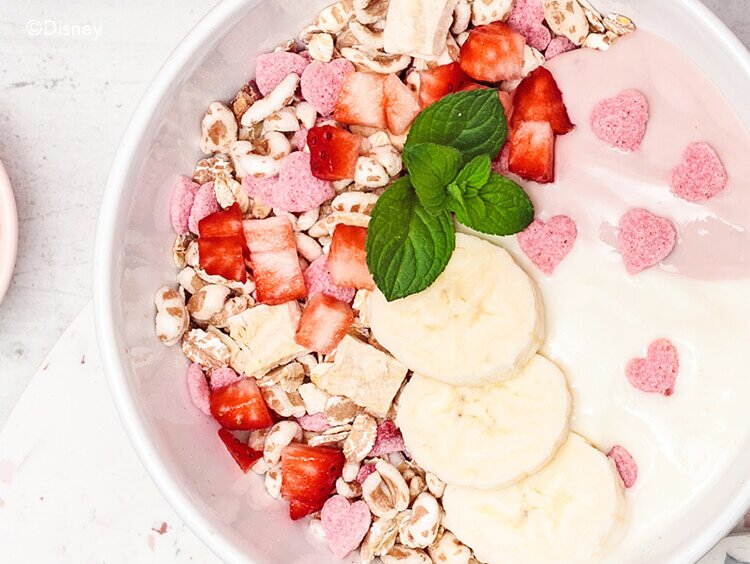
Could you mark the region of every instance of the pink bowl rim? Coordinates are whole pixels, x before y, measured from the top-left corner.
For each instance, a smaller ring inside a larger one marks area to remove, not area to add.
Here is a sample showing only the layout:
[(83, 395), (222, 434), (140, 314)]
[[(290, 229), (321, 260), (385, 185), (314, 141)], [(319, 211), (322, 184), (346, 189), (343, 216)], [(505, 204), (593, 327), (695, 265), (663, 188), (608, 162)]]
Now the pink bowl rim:
[(18, 224), (16, 204), (10, 180), (3, 165), (0, 160), (0, 303), (2, 303), (10, 284), (16, 261), (18, 238)]

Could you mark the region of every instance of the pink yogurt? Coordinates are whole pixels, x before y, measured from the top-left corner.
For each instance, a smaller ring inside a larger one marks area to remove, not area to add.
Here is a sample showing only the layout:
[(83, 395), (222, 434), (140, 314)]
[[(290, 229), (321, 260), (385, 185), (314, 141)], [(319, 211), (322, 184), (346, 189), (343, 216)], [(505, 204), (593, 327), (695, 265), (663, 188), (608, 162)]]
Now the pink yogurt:
[[(719, 90), (685, 54), (665, 40), (647, 31), (640, 30), (620, 40), (606, 53), (584, 48), (554, 58), (548, 65), (562, 91), (571, 119), (578, 126), (573, 132), (557, 138), (556, 183), (542, 186), (529, 182), (525, 183), (541, 219), (563, 214), (575, 219), (581, 239), (601, 239), (606, 251), (614, 253), (617, 242), (616, 227), (620, 218), (631, 208), (642, 208), (671, 220), (679, 231), (676, 247), (658, 268), (696, 279), (742, 279), (750, 277), (750, 190), (746, 184), (750, 174), (750, 136), (735, 112)], [(638, 150), (628, 153), (609, 147), (595, 136), (589, 125), (590, 114), (596, 103), (628, 89), (640, 90), (648, 98), (650, 117), (643, 142)], [(705, 142), (714, 148), (725, 165), (729, 180), (726, 190), (710, 201), (693, 203), (675, 197), (670, 191), (670, 172), (681, 163), (686, 146), (695, 142)]]

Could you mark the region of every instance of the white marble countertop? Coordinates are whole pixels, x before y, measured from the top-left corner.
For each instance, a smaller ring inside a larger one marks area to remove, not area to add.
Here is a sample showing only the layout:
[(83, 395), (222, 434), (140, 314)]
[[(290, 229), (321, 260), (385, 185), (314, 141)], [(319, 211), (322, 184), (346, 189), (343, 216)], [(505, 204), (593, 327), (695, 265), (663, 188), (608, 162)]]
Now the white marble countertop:
[[(0, 15), (0, 134), (0, 155), (14, 184), (20, 219), (20, 245), (16, 274), (7, 299), (0, 308), (0, 429), (43, 357), (90, 298), (93, 238), (100, 197), (113, 153), (130, 116), (146, 86), (177, 42), (216, 2), (212, 0), (189, 0), (157, 2), (146, 0), (123, 2), (112, 0), (61, 2), (57, 0), (5, 0)], [(750, 0), (705, 0), (745, 42), (750, 46)]]

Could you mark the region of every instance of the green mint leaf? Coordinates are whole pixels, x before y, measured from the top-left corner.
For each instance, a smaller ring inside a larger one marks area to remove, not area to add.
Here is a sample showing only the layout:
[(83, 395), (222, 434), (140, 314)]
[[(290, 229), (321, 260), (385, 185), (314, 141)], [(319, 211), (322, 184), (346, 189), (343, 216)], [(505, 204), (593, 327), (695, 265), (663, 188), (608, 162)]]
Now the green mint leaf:
[(397, 181), (381, 195), (373, 211), (366, 242), (367, 264), (376, 284), (389, 302), (421, 291), (430, 286), (445, 268), (455, 248), (455, 229), (451, 214), (445, 210), (437, 214), (429, 213), (419, 201), (411, 185), (409, 177), (404, 177)]
[(447, 200), (446, 186), (455, 179), (459, 171), (462, 157), (459, 151), (450, 147), (442, 146), (431, 143), (424, 143), (405, 148), (403, 155), (403, 160), (410, 174), (411, 182), (422, 205), (428, 210), (433, 212), (444, 210)]
[(507, 125), (504, 113), (497, 91), (493, 89), (481, 89), (448, 95), (427, 108), (418, 115), (412, 126), (406, 142), (406, 147), (426, 143), (433, 143), (452, 147), (463, 153), (465, 163), (477, 156), (485, 154), (493, 157), (498, 154), (506, 138), (507, 132)]
[(493, 173), (486, 184), (480, 188), (473, 195), (468, 191), (463, 191), (460, 200), (453, 195), (449, 207), (455, 212), (457, 220), (464, 225), (482, 233), (505, 236), (514, 234), (523, 230), (534, 220), (534, 207), (528, 196), (520, 186), (511, 180), (497, 174)]
[(490, 157), (486, 155), (481, 155), (471, 160), (461, 171), (454, 182), (467, 193), (476, 194), (479, 189), (485, 185), (488, 181), (492, 172), (491, 167), (492, 163)]

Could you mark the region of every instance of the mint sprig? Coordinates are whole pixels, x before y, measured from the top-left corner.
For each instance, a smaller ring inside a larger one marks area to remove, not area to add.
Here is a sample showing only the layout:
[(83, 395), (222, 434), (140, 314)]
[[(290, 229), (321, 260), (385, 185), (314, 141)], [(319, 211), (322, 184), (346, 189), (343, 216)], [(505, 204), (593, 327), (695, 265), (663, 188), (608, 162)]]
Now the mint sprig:
[(444, 269), (453, 252), (455, 245), (455, 230), (451, 215), (447, 210), (434, 214), (427, 211), (418, 200), (408, 177), (404, 177), (395, 182), (377, 201), (368, 230), (366, 245), (366, 260), (376, 284), (389, 301), (405, 297), (426, 289)]
[(450, 95), (423, 110), (413, 123), (403, 151), (403, 160), (409, 174), (393, 183), (380, 197), (373, 211), (366, 242), (367, 264), (376, 284), (389, 302), (421, 291), (429, 287), (444, 270), (455, 248), (455, 230), (453, 218), (470, 228), (483, 233), (495, 235), (510, 235), (524, 230), (533, 221), (534, 209), (528, 196), (520, 186), (511, 180), (492, 172), (492, 160), (499, 152), (506, 139), (507, 125), (503, 109), (496, 90), (484, 89)]

